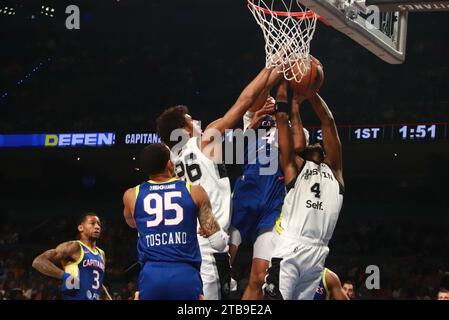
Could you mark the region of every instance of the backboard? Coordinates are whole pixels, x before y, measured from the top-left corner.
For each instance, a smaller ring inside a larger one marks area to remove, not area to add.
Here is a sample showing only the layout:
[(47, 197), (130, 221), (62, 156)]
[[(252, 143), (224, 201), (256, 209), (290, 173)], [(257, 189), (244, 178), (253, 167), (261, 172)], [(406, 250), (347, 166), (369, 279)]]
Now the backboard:
[(405, 61), (407, 29), (408, 12), (380, 12), (377, 6), (365, 6), (365, 0), (297, 0), (302, 4), (311, 9), (335, 29), (345, 34), (383, 60), (391, 64), (399, 64)]

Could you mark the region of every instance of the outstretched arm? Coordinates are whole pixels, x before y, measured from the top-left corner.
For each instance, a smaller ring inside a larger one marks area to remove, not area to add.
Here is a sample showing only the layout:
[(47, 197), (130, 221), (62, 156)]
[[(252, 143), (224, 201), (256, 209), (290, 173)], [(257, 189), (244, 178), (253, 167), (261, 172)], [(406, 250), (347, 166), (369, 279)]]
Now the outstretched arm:
[[(281, 167), (283, 171), (285, 184), (287, 185), (296, 177), (297, 173), (297, 166), (295, 162), (295, 158), (293, 146), (293, 141), (291, 131), (289, 127), (288, 120), (288, 114), (285, 112), (279, 112), (279, 110), (276, 114), (276, 120), (278, 131), (278, 142), (280, 154), (280, 159)], [(283, 81), (280, 85), (277, 92), (276, 99), (277, 103), (288, 103), (287, 90), (287, 82)]]
[(327, 163), (334, 172), (339, 182), (344, 186), (343, 177), (342, 152), (342, 148), (337, 129), (332, 113), (323, 99), (317, 94), (308, 99), (309, 100), (321, 122), (324, 151), (325, 151), (326, 155), (324, 162)]
[(305, 99), (305, 97), (299, 96), (295, 94), (292, 101), (291, 120), (292, 130), (293, 136), (294, 150), (297, 155), (303, 152), (307, 144), (306, 139), (304, 132), (304, 129), (300, 115), (300, 105)]
[[(234, 105), (228, 110), (224, 116), (217, 121), (212, 122), (206, 129), (217, 129), (222, 135), (226, 129), (233, 128), (236, 124), (243, 116), (246, 111), (257, 101), (262, 105), (266, 99), (264, 92), (268, 95), (268, 91), (272, 87), (281, 79), (282, 75), (277, 69), (268, 69), (264, 68), (247, 86), (241, 93)], [(209, 141), (202, 141), (202, 148), (209, 143)]]
[(136, 228), (136, 226), (134, 218), (134, 210), (136, 197), (136, 193), (135, 188), (130, 188), (125, 192), (123, 197), (124, 211), (123, 213), (125, 218), (126, 223), (132, 228)]
[(75, 241), (69, 241), (59, 245), (54, 249), (48, 250), (43, 253), (34, 259), (32, 266), (34, 268), (41, 273), (48, 276), (58, 279), (63, 279), (65, 271), (61, 267), (66, 264), (72, 261), (76, 261), (79, 257), (80, 253), (80, 245)]

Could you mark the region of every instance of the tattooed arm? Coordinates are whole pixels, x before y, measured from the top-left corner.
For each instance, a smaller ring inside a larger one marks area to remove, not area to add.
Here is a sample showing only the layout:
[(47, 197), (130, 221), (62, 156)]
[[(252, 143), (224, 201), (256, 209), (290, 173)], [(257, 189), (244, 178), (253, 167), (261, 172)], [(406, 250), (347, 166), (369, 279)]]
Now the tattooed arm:
[(211, 204), (208, 196), (204, 189), (200, 186), (191, 186), (191, 194), (192, 198), (198, 209), (198, 218), (200, 226), (199, 234), (209, 239), (211, 245), (215, 250), (221, 251), (225, 249), (227, 245), (228, 239), (228, 235), (221, 229), (219, 224), (216, 219), (212, 211)]
[(194, 201), (198, 209), (198, 218), (202, 233), (203, 236), (208, 237), (220, 230), (220, 227), (213, 214), (210, 201), (208, 196), (204, 189), (200, 186), (191, 186), (191, 194)]
[(80, 245), (75, 241), (69, 241), (59, 245), (54, 249), (48, 250), (43, 253), (34, 259), (32, 266), (41, 273), (48, 276), (59, 279), (63, 279), (64, 271), (61, 267), (71, 262), (78, 260), (80, 253)]

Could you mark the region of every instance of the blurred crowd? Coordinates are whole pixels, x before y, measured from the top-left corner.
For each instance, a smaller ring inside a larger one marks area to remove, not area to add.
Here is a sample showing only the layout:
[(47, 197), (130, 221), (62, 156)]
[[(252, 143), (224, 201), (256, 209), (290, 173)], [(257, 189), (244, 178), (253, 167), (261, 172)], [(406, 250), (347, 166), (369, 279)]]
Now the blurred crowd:
[[(341, 281), (352, 285), (354, 290), (353, 299), (411, 299), (426, 300), (435, 299), (440, 288), (449, 286), (446, 272), (449, 268), (449, 259), (444, 250), (449, 240), (446, 231), (449, 226), (447, 222), (436, 218), (416, 217), (405, 220), (401, 218), (389, 218), (388, 223), (377, 218), (346, 218), (340, 221), (330, 245), (330, 254), (326, 263), (328, 267), (339, 275)], [(37, 224), (32, 229), (23, 224), (10, 221), (0, 227), (0, 299), (59, 299), (60, 281), (41, 275), (30, 266), (35, 256), (46, 250), (54, 247), (61, 242), (74, 239), (75, 222), (58, 218), (52, 222)], [(135, 292), (139, 267), (136, 261), (135, 234), (123, 221), (104, 218), (103, 233), (98, 246), (105, 250), (107, 260), (105, 278), (105, 283), (114, 299), (133, 299)], [(243, 244), (239, 251), (233, 271), (233, 277), (237, 282), (237, 293), (232, 297), (240, 298), (247, 284), (252, 253), (249, 244)], [(379, 267), (380, 277), (380, 289), (368, 290), (365, 284), (367, 277), (371, 274), (365, 269), (373, 265)], [(54, 223), (53, 228), (48, 228), (48, 223)]]

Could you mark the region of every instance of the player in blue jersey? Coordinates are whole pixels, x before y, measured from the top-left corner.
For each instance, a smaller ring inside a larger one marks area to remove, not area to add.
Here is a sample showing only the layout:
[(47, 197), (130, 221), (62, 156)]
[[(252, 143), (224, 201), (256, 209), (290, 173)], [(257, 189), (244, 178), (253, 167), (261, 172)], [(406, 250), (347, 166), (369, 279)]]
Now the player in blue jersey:
[[(275, 101), (274, 97), (268, 96), (263, 106), (255, 104), (243, 117), (244, 130), (253, 129), (257, 136), (256, 143), (248, 144), (245, 150), (245, 164), (243, 168), (243, 174), (236, 182), (233, 194), (233, 216), (232, 220), (230, 252), (232, 263), (235, 258), (239, 244), (246, 239), (254, 243), (253, 252), (253, 258), (248, 286), (245, 291), (242, 299), (263, 299), (262, 287), (275, 242), (271, 231), (277, 218), (279, 217), (285, 195), (284, 179), (282, 171), (277, 161), (278, 149), (275, 120), (273, 116)], [(295, 97), (292, 107), (292, 117), (291, 121), (294, 146), (296, 152), (301, 152), (308, 143), (308, 132), (303, 128), (301, 119), (299, 115), (299, 103)], [(274, 164), (277, 166), (274, 174), (264, 174), (263, 170)], [(259, 158), (259, 150), (265, 152), (266, 157), (262, 164)], [(265, 129), (259, 133), (258, 129)], [(258, 158), (253, 159), (254, 155)]]
[[(243, 116), (244, 130), (254, 130), (256, 138), (245, 146), (245, 163), (243, 169), (243, 175), (236, 181), (233, 193), (233, 212), (231, 226), (231, 238), (230, 251), (232, 264), (237, 253), (237, 249), (241, 242), (247, 240), (253, 242), (253, 258), (248, 285), (243, 295), (242, 299), (246, 300), (263, 299), (262, 287), (274, 245), (271, 231), (277, 218), (280, 214), (285, 193), (283, 175), (277, 160), (277, 149), (276, 124), (274, 118), (270, 115), (274, 113), (275, 100), (267, 94), (263, 105), (255, 105)], [(264, 173), (264, 169), (267, 169), (271, 166), (276, 166), (270, 170), (269, 174)], [(264, 159), (260, 158), (260, 153), (264, 151)]]
[(190, 183), (176, 178), (174, 165), (170, 158), (170, 150), (165, 144), (157, 143), (144, 148), (141, 155), (141, 169), (150, 177), (148, 181), (126, 191), (123, 198), (125, 220), (130, 227), (137, 229), (139, 236), (137, 246), (138, 254), (141, 270), (139, 277), (137, 300), (197, 300), (202, 298), (203, 293), (202, 282), (200, 274), (201, 262), (201, 255), (197, 235), (197, 218), (200, 225), (199, 234), (208, 239), (210, 246), (216, 250), (222, 250), (227, 247), (228, 236), (220, 227), (212, 211), (210, 201), (203, 187), (190, 185)]
[(41, 273), (54, 278), (62, 279), (61, 295), (63, 300), (100, 300), (98, 299), (112, 300), (106, 288), (103, 284), (103, 280), (105, 269), (105, 253), (95, 245), (101, 234), (101, 222), (98, 216), (94, 213), (86, 213), (81, 218), (78, 225), (79, 236), (80, 240), (64, 242), (53, 249), (46, 251), (34, 259), (32, 266)]

